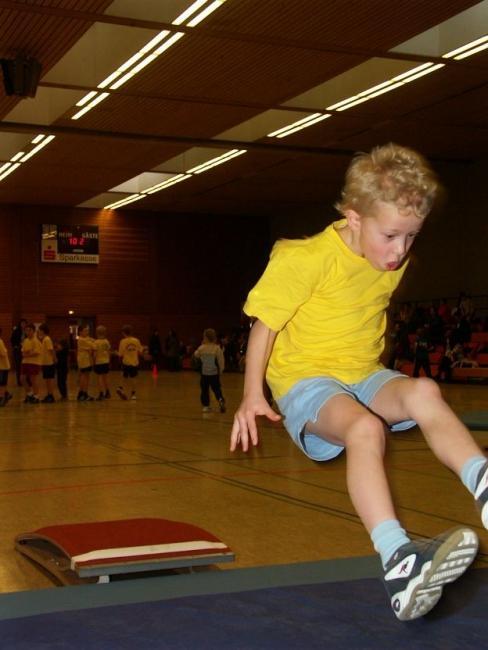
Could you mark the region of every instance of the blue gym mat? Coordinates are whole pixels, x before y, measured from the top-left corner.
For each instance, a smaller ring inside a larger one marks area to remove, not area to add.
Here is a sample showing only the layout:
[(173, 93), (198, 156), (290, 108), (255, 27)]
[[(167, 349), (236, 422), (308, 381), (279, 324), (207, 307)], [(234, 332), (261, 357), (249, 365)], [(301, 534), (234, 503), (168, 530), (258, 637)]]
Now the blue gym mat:
[(460, 416), (462, 421), (469, 429), (474, 430), (481, 430), (488, 431), (488, 411), (479, 410), (475, 411), (469, 411), (464, 413)]
[[(380, 581), (374, 578), (268, 588), (226, 593), (189, 596), (181, 598), (57, 612), (0, 621), (1, 648), (20, 650), (89, 650), (163, 650), (287, 650), (344, 649), (365, 650), (480, 649), (486, 646), (488, 590), (488, 570), (477, 569), (469, 572), (454, 584), (446, 587), (443, 598), (434, 610), (424, 618), (407, 623), (397, 621), (390, 609), (386, 593)], [(128, 580), (123, 588), (130, 590), (132, 585)]]

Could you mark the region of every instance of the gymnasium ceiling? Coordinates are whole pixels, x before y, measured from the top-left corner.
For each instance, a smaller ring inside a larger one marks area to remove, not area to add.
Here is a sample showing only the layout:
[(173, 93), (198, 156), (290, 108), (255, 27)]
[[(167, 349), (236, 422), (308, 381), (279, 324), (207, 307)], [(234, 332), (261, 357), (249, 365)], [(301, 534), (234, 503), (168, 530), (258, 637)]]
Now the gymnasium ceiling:
[(0, 88), (0, 204), (22, 204), (101, 208), (123, 201), (119, 210), (227, 214), (277, 214), (320, 206), (335, 199), (350, 154), (390, 140), (415, 147), (435, 161), (477, 161), (488, 156), (488, 31), (488, 0), (230, 0), (134, 0), (0, 0), (0, 58), (12, 59), (20, 54), (37, 59), (43, 66), (36, 98), (9, 96)]

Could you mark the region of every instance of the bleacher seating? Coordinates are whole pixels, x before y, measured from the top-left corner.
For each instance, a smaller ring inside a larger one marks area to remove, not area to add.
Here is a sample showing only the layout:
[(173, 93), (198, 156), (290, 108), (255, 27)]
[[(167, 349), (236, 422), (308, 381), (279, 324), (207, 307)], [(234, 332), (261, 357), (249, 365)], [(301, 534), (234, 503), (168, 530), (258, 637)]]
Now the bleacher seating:
[[(452, 369), (452, 381), (465, 381), (488, 382), (488, 352), (479, 352), (476, 350), (488, 348), (488, 332), (473, 332), (469, 343), (466, 347), (472, 350), (471, 359), (477, 362), (478, 367), (456, 367)], [(432, 375), (435, 377), (437, 373), (439, 363), (442, 357), (443, 349), (438, 347), (429, 354)], [(414, 365), (413, 362), (408, 361), (401, 366), (400, 371), (412, 377)], [(410, 334), (411, 342), (413, 342), (415, 336)]]

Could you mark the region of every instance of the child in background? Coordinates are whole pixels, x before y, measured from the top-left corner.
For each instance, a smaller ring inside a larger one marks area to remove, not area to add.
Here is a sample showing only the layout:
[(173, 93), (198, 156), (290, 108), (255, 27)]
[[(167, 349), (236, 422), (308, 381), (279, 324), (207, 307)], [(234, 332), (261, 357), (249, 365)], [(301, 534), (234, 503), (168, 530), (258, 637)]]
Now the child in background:
[(143, 351), (143, 348), (138, 338), (132, 336), (132, 327), (126, 324), (122, 329), (123, 338), (121, 340), (119, 346), (118, 354), (121, 360), (123, 377), (123, 384), (117, 388), (117, 393), (121, 399), (125, 400), (129, 399), (129, 394), (131, 400), (136, 400), (136, 386), (135, 381), (138, 374), (139, 358)]
[(0, 328), (0, 407), (5, 406), (12, 397), (12, 396), (7, 389), (8, 383), (8, 376), (10, 367), (10, 363), (8, 353), (2, 337), (2, 328)]
[(97, 399), (98, 401), (109, 398), (111, 397), (108, 385), (108, 377), (110, 361), (110, 352), (111, 348), (110, 343), (106, 337), (106, 328), (100, 325), (96, 329), (96, 338), (94, 341), (94, 370), (98, 380), (99, 392)]
[(23, 403), (30, 403), (35, 404), (39, 403), (39, 376), (41, 365), (42, 344), (36, 334), (34, 323), (28, 323), (25, 327), (25, 337), (22, 342), (22, 352), (21, 381), (26, 395)]
[(42, 349), (41, 352), (41, 360), (42, 376), (46, 383), (47, 394), (41, 401), (44, 403), (55, 403), (54, 393), (55, 366), (56, 360), (53, 342), (52, 341), (49, 335), (49, 328), (46, 323), (42, 323), (39, 327), (38, 332), (38, 337), (41, 342)]
[(78, 401), (93, 401), (94, 398), (88, 394), (90, 375), (93, 366), (94, 344), (94, 340), (89, 335), (89, 325), (84, 325), (78, 330), (77, 349), (77, 361), (79, 372), (79, 390), (77, 398)]
[(221, 348), (217, 343), (217, 336), (214, 329), (210, 328), (204, 330), (203, 335), (203, 342), (194, 353), (194, 357), (200, 361), (200, 370), (201, 376), (200, 380), (201, 394), (200, 398), (203, 412), (211, 412), (209, 388), (211, 388), (220, 406), (220, 412), (224, 413), (226, 409), (225, 401), (222, 392), (220, 378), (225, 366), (224, 354)]
[(430, 341), (425, 328), (418, 328), (414, 345), (414, 364), (413, 377), (419, 377), (420, 368), (424, 370), (426, 376), (430, 378), (432, 377), (430, 363), (429, 354), (432, 348)]
[(61, 401), (64, 401), (68, 399), (67, 383), (69, 355), (69, 345), (67, 339), (61, 339), (55, 343), (56, 365), (57, 386), (61, 397)]
[(387, 308), (392, 294), (400, 282), (408, 262), (408, 252), (433, 205), (438, 189), (437, 180), (427, 161), (410, 149), (390, 144), (356, 156), (347, 170), (341, 201), (336, 206), (344, 218), (328, 226), (322, 233), (308, 239), (277, 242), (264, 274), (251, 291), (243, 310), (256, 320), (252, 328), (247, 351), (243, 399), (235, 415), (231, 436), (230, 451), (258, 444), (257, 414), (278, 422), (280, 416), (271, 409), (263, 394), (264, 372), (283, 416), (286, 427), (296, 445), (315, 461), (328, 461), (346, 450), (347, 484), (351, 500), (381, 558), (384, 571), (383, 577), (393, 611), (399, 620), (412, 620), (429, 612), (441, 598), (444, 585), (457, 579), (477, 556), (478, 535), (469, 528), (461, 525), (429, 540), (413, 541), (398, 520), (388, 482), (384, 459), (388, 431), (406, 430), (417, 423), (433, 453), (461, 479), (479, 507), (484, 528), (488, 528), (488, 461), (472, 436), (443, 399), (437, 384), (429, 378), (411, 378), (382, 366), (379, 359), (383, 351)]

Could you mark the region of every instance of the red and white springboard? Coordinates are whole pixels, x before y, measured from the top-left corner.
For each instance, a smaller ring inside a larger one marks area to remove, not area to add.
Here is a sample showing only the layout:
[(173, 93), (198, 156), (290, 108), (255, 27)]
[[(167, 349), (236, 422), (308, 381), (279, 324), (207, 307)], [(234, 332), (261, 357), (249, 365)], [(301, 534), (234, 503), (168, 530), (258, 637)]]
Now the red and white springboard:
[(73, 584), (87, 578), (98, 578), (100, 583), (108, 581), (110, 575), (184, 568), (209, 565), (234, 560), (234, 553), (227, 545), (208, 531), (190, 524), (158, 518), (142, 518), (110, 521), (55, 525), (18, 535), (15, 539), (16, 549), (45, 568), (63, 584)]

